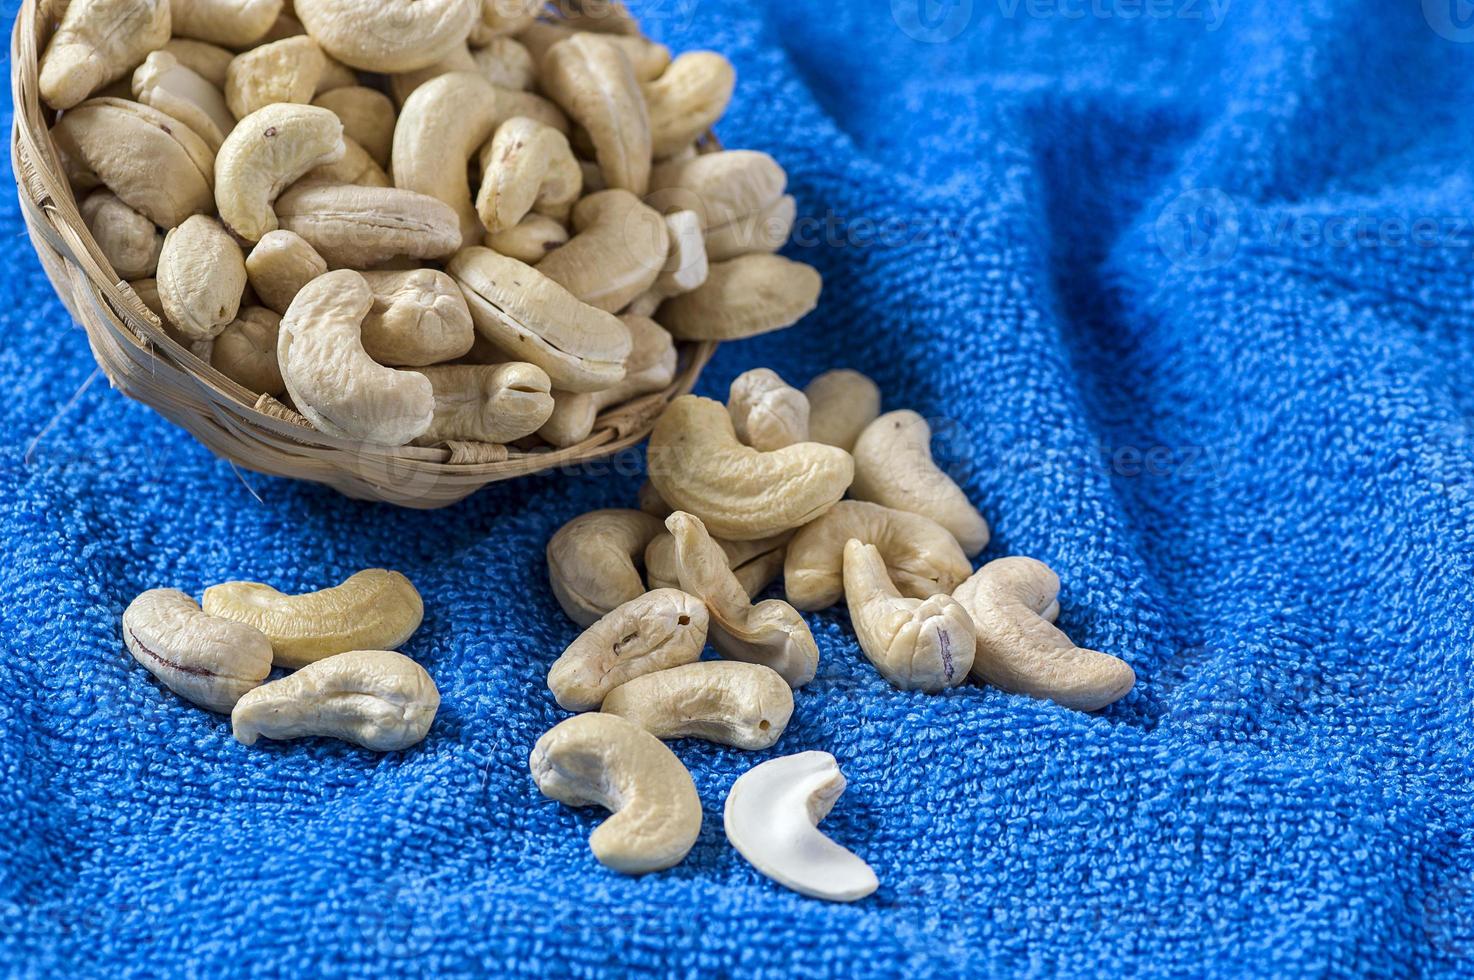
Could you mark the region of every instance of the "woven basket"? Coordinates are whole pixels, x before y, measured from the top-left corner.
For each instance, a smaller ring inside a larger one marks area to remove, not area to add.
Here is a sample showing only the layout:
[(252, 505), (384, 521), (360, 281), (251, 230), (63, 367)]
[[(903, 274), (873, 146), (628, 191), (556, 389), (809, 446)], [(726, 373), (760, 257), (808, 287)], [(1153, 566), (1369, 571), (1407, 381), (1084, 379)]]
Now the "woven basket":
[(691, 390), (716, 347), (712, 342), (680, 344), (678, 373), (670, 387), (603, 412), (588, 439), (567, 448), (520, 448), (480, 443), (456, 443), (434, 448), (371, 446), (316, 431), (302, 416), (269, 396), (260, 396), (235, 383), (170, 338), (130, 287), (114, 273), (83, 221), (48, 132), (56, 114), (42, 106), (38, 92), (38, 58), (64, 5), (46, 0), (25, 0), (14, 26), (11, 49), (14, 114), (12, 161), (30, 239), (54, 288), (75, 321), (85, 328), (94, 357), (114, 387), (186, 429), (216, 454), (254, 471), (324, 483), (351, 497), (383, 501), (422, 509), (454, 504), (488, 483), (606, 458), (642, 440), (670, 400)]

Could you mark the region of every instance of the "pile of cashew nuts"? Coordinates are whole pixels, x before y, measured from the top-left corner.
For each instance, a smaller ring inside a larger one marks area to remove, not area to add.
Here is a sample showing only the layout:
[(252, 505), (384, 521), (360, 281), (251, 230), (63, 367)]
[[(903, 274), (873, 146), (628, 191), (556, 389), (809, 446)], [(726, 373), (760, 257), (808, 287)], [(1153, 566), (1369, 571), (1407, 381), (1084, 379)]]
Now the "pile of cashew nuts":
[[(1114, 703), (1135, 685), (1132, 667), (1112, 655), (1076, 647), (1057, 626), (1059, 579), (1045, 564), (1027, 557), (999, 557), (974, 572), (970, 561), (988, 544), (990, 527), (954, 481), (932, 459), (930, 426), (915, 411), (880, 412), (880, 391), (870, 379), (850, 369), (823, 373), (801, 392), (768, 369), (755, 369), (734, 380), (727, 404), (689, 395), (672, 401), (652, 431), (639, 509), (596, 511), (573, 519), (555, 534), (546, 549), (551, 587), (562, 609), (585, 630), (550, 667), (547, 684), (561, 708), (581, 713), (547, 731), (532, 752), (531, 771), (544, 794), (571, 805), (598, 804), (614, 812), (589, 839), (596, 859), (615, 870), (637, 874), (671, 867), (685, 857), (700, 833), (702, 807), (689, 772), (662, 740), (699, 738), (747, 750), (767, 750), (780, 739), (795, 709), (793, 692), (816, 678), (819, 650), (803, 614), (846, 602), (861, 652), (895, 688), (935, 694), (969, 679), (1087, 712)], [(760, 872), (803, 895), (853, 902), (879, 887), (870, 866), (816, 828), (846, 786), (832, 755), (807, 752), (766, 761), (737, 779), (725, 803), (724, 824), (729, 841)], [(782, 574), (785, 598), (755, 599)], [(708, 640), (720, 659), (700, 660)]]
[(816, 270), (773, 254), (790, 234), (795, 206), (783, 169), (764, 152), (711, 150), (704, 137), (731, 101), (736, 73), (725, 58), (707, 51), (672, 55), (611, 6), (537, 0), (78, 0), (71, 0), (40, 61), (40, 97), (59, 114), (51, 135), (83, 218), (104, 255), (179, 343), (250, 392), (285, 402), (321, 432), (373, 446), (432, 446), (458, 442), (566, 447), (588, 438), (599, 412), (670, 385), (678, 368), (675, 341), (731, 340), (790, 326), (816, 305), (822, 282)]

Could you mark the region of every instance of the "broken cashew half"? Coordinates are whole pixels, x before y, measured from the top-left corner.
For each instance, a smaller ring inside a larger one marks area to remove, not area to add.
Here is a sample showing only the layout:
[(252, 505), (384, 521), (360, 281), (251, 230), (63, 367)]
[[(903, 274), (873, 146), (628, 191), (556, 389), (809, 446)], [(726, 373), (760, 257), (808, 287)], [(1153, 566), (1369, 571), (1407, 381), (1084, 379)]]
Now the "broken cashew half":
[(800, 894), (829, 901), (852, 902), (870, 895), (879, 887), (875, 873), (863, 860), (822, 833), (816, 825), (828, 815), (847, 785), (833, 755), (820, 751), (810, 751), (771, 760), (750, 769), (735, 781), (724, 804), (724, 831), (735, 849), (763, 875)]
[(204, 139), (213, 151), (218, 152), (226, 135), (234, 129), (236, 117), (232, 115), (219, 88), (179, 62), (175, 56), (164, 50), (151, 52), (133, 74), (130, 86), (135, 99), (167, 114), (188, 126)]
[(209, 615), (188, 595), (174, 589), (155, 589), (142, 593), (126, 608), (121, 621), (125, 645), (134, 658), (173, 692), (193, 703), (226, 714), (245, 693), (261, 684), (270, 672), (272, 657), (270, 641), (259, 631), (244, 624)]
[(662, 521), (640, 511), (611, 509), (590, 512), (575, 518), (561, 527), (549, 541), (546, 551), (550, 583), (557, 601), (569, 618), (583, 627), (588, 627), (615, 608), (644, 594), (646, 590), (636, 564), (652, 540), (664, 531)]
[(785, 382), (776, 372), (766, 368), (758, 368), (744, 372), (733, 381), (729, 390), (728, 408), (738, 438), (744, 443), (762, 452), (770, 452), (809, 440), (809, 405), (805, 395)]
[(399, 653), (385, 650), (354, 650), (333, 655), (306, 665), (288, 676), (256, 688), (240, 699), (231, 714), (233, 736), (244, 745), (253, 745), (261, 737), (278, 740), (310, 736), (330, 736), (379, 752), (403, 750), (423, 740), (438, 710), (441, 698), (432, 678), (418, 663)]
[(621, 604), (584, 631), (553, 664), (546, 680), (560, 707), (573, 711), (596, 710), (610, 691), (636, 677), (697, 661), (707, 639), (709, 617), (707, 608), (697, 597), (672, 588), (649, 592)]
[(810, 406), (809, 425), (809, 439), (850, 451), (865, 428), (879, 416), (881, 400), (879, 388), (869, 377), (857, 371), (845, 369), (827, 371), (814, 378), (804, 390)]
[(661, 741), (628, 720), (612, 714), (586, 713), (567, 719), (540, 736), (531, 753), (528, 765), (538, 789), (549, 798), (574, 807), (598, 805), (614, 813), (592, 832), (588, 842), (598, 862), (625, 874), (641, 874), (670, 868), (684, 859), (700, 833), (702, 806), (689, 771)]
[(326, 108), (290, 103), (276, 103), (265, 106), (241, 119), (222, 144), (216, 163), (215, 197), (221, 218), (236, 236), (253, 243), (278, 227), (278, 218), (272, 206), (283, 189), (313, 168), (341, 159), (345, 151), (342, 126), (337, 116)]
[(691, 737), (753, 751), (770, 748), (781, 736), (793, 712), (794, 702), (791, 689), (778, 673), (761, 664), (721, 661), (701, 661), (641, 676), (618, 686), (605, 697), (601, 710), (629, 719), (662, 740)]
[(1006, 691), (1051, 700), (1067, 708), (1085, 711), (1100, 709), (1124, 697), (1134, 687), (1135, 675), (1130, 665), (1117, 657), (1077, 646), (1051, 621), (1058, 611), (1059, 578), (1046, 564), (1030, 558), (1013, 556), (990, 561), (953, 593), (970, 615), (976, 628), (977, 649), (972, 672), (976, 678)]

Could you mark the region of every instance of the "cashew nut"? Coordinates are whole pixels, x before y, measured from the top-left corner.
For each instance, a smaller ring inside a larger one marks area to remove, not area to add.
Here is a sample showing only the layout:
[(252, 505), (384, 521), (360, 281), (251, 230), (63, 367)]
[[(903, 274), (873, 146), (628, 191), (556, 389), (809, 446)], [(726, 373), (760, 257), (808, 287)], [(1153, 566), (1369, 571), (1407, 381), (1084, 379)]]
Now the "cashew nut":
[[(753, 541), (730, 541), (714, 539), (726, 555), (729, 567), (749, 597), (754, 598), (763, 592), (783, 570), (785, 550), (792, 534), (786, 533)], [(651, 588), (679, 587), (679, 575), (674, 536), (666, 532), (655, 537), (645, 549), (645, 559), (647, 580)], [(661, 520), (672, 513), (667, 509)]]
[(496, 92), (480, 75), (470, 72), (448, 72), (423, 84), (405, 101), (394, 134), (391, 167), (396, 186), (426, 194), (450, 205), (458, 215), (463, 245), (479, 241), (482, 228), (469, 188), (468, 161), (496, 130)]
[(814, 378), (804, 390), (810, 405), (809, 429), (812, 440), (851, 451), (861, 432), (879, 416), (881, 398), (878, 387), (871, 379), (858, 371), (841, 369), (826, 372)]
[(479, 17), (471, 29), (470, 37), (473, 44), (480, 45), (497, 40), (510, 40), (502, 35), (515, 34), (532, 24), (544, 0), (481, 0)]
[(180, 36), (230, 47), (241, 48), (255, 44), (268, 32), (283, 10), (283, 0), (171, 0), (173, 33)]
[(738, 439), (761, 452), (770, 452), (809, 440), (809, 404), (803, 393), (790, 386), (774, 371), (764, 368), (748, 370), (737, 377), (730, 385), (728, 407)]
[[(316, 278), (299, 292), (282, 319), (277, 352), (284, 382), (298, 410), (319, 429), (330, 434), (384, 446), (401, 446), (424, 434), (433, 422), (435, 401), (430, 381), (421, 375), (380, 365), (367, 354), (361, 340), (361, 323), (373, 305), (373, 293), (363, 276), (350, 270), (338, 270)], [(371, 647), (395, 644), (357, 644)]]
[(38, 86), (42, 99), (54, 109), (66, 110), (78, 105), (96, 90), (126, 75), (150, 52), (162, 46), (169, 39), (171, 22), (170, 0), (70, 0), (62, 14), (60, 24), (41, 55)]
[(588, 627), (615, 608), (644, 594), (646, 590), (635, 564), (653, 538), (664, 530), (661, 521), (639, 511), (625, 510), (599, 510), (577, 517), (560, 528), (549, 541), (546, 552), (551, 587), (557, 601), (569, 618), (582, 627)]
[(855, 476), (852, 494), (855, 498), (930, 517), (953, 534), (969, 557), (975, 556), (987, 545), (990, 535), (988, 524), (955, 482), (934, 463), (930, 447), (931, 431), (927, 421), (914, 411), (895, 411), (880, 416), (864, 429), (854, 445)]
[(568, 241), (569, 236), (565, 227), (554, 219), (534, 213), (526, 216), (515, 226), (500, 232), (486, 234), (483, 244), (499, 253), (529, 265), (535, 265), (550, 252)]
[(601, 710), (628, 719), (662, 740), (692, 737), (748, 750), (761, 750), (771, 747), (781, 736), (794, 710), (793, 693), (781, 676), (763, 665), (737, 662), (701, 661), (641, 676), (618, 686), (605, 697)]
[(666, 261), (670, 241), (664, 218), (626, 190), (612, 189), (587, 195), (573, 208), (572, 221), (576, 234), (538, 264), (538, 271), (562, 285), (580, 300), (605, 311), (616, 312), (654, 284)]
[(686, 52), (675, 59), (660, 76), (641, 87), (648, 107), (653, 156), (658, 159), (675, 154), (704, 134), (725, 112), (731, 98), (736, 79), (735, 70), (726, 58), (709, 51)]
[(212, 151), (218, 152), (225, 137), (234, 127), (235, 121), (219, 88), (179, 62), (175, 56), (164, 50), (151, 52), (133, 74), (130, 87), (134, 98), (161, 111), (187, 125), (203, 138)]
[(275, 666), (297, 668), (351, 650), (401, 647), (422, 622), (423, 602), (412, 584), (400, 573), (375, 568), (355, 573), (338, 586), (299, 595), (286, 595), (267, 585), (253, 582), (229, 582), (207, 588), (202, 603), (206, 613), (252, 626), (266, 635), (272, 644)]
[(593, 393), (553, 392), (554, 407), (538, 434), (551, 445), (561, 447), (575, 445), (589, 436), (601, 411), (610, 406), (622, 404), (637, 396), (664, 389), (673, 380), (678, 363), (678, 355), (668, 332), (647, 317), (624, 315), (619, 318), (631, 334), (632, 348), (626, 362), (626, 378), (610, 387)]
[(688, 769), (659, 739), (617, 715), (590, 712), (564, 720), (539, 738), (528, 760), (533, 778), (543, 795), (570, 806), (599, 805), (615, 814), (595, 829), (588, 841), (598, 862), (625, 874), (640, 874), (666, 869), (681, 862), (698, 838), (702, 817), (701, 803)]
[(95, 98), (64, 113), (51, 132), (74, 184), (85, 187), (104, 185), (128, 205), (165, 230), (173, 228), (191, 215), (213, 210), (215, 156), (206, 142), (189, 127), (151, 107), (121, 99)]
[(508, 36), (498, 36), (489, 40), (487, 44), (470, 51), (479, 73), (496, 87), (514, 90), (528, 90), (532, 88), (536, 78), (536, 69), (532, 56), (522, 44)]
[(536, 364), (547, 372), (555, 387), (569, 391), (599, 391), (624, 379), (625, 365), (632, 343), (629, 330), (615, 316), (584, 303), (537, 270), (483, 247), (469, 247), (458, 252), (446, 268), (462, 287), (478, 331), (512, 357)]
[(393, 102), (380, 91), (360, 85), (352, 85), (323, 92), (312, 100), (312, 104), (332, 111), (341, 121), (345, 137), (357, 141), (381, 169), (389, 166), (394, 132), (397, 118)]
[(1010, 692), (1053, 701), (1068, 708), (1084, 711), (1100, 709), (1124, 697), (1134, 687), (1135, 675), (1130, 665), (1118, 658), (1098, 651), (1077, 647), (1051, 621), (1058, 609), (1059, 578), (1046, 564), (1028, 557), (1007, 557), (987, 563), (954, 592), (954, 597), (968, 611), (976, 628), (977, 648), (972, 673), (978, 679)]
[[(663, 73), (671, 62), (671, 54), (668, 48), (639, 35), (623, 35), (605, 34), (604, 39), (619, 46), (631, 63), (637, 81), (642, 83), (652, 81)], [(535, 23), (517, 35), (517, 39), (531, 55), (539, 73), (545, 71), (543, 63), (550, 49), (556, 44), (579, 32), (569, 25), (544, 21)]]
[(751, 605), (747, 592), (731, 571), (725, 554), (698, 518), (678, 510), (666, 519), (666, 527), (674, 537), (677, 575), (682, 589), (703, 599), (711, 615), (711, 642), (725, 659), (762, 664), (778, 672), (794, 689), (811, 681), (817, 672), (818, 652), (812, 633), (801, 615), (788, 603), (775, 598)]
[(851, 538), (844, 550), (844, 582), (849, 611), (861, 650), (887, 681), (899, 689), (936, 693), (965, 681), (974, 661), (975, 642), (973, 625), (965, 608), (944, 593), (924, 599), (903, 598), (892, 583), (878, 548)]
[(505, 444), (532, 434), (545, 422), (553, 408), (550, 380), (542, 369), (527, 363), (509, 362), (498, 365), (445, 365), (420, 368), (419, 372), (431, 381), (435, 397), (435, 417), (430, 427), (417, 441), (424, 445), (433, 445), (452, 440)]
[(385, 650), (355, 650), (330, 656), (306, 665), (290, 675), (254, 689), (237, 703), (231, 714), (233, 736), (244, 745), (254, 745), (259, 737), (280, 740), (323, 735), (347, 741), (378, 752), (403, 750), (423, 740), (438, 710), (441, 698), (432, 678), (418, 663), (399, 653)]
[(264, 234), (247, 256), (245, 261), (249, 284), (263, 304), (279, 314), (284, 313), (301, 288), (313, 279), (327, 272), (327, 263), (305, 240), (293, 232), (278, 229)]
[(763, 209), (714, 227), (705, 233), (705, 244), (710, 262), (724, 261), (753, 252), (776, 252), (788, 241), (796, 216), (796, 201), (793, 196), (785, 194)]
[(548, 95), (588, 132), (596, 150), (596, 158), (607, 185), (643, 196), (648, 188), (652, 156), (650, 124), (645, 102), (631, 62), (618, 43), (599, 35), (577, 33), (553, 45), (542, 59), (541, 83)]
[(340, 159), (344, 152), (342, 125), (331, 111), (313, 106), (290, 103), (266, 105), (242, 119), (227, 136), (217, 158), (215, 197), (221, 219), (237, 235), (251, 243), (278, 227), (279, 216), (272, 208), (285, 187), (312, 169)]
[(773, 759), (750, 769), (734, 782), (724, 806), (724, 831), (735, 849), (764, 876), (798, 893), (827, 901), (850, 902), (866, 897), (878, 888), (878, 879), (866, 862), (819, 831), (817, 824), (827, 816), (846, 788), (846, 781), (831, 753), (810, 751)]
[(475, 206), (481, 221), (489, 233), (495, 234), (512, 228), (533, 210), (559, 220), (566, 219), (582, 188), (582, 173), (564, 135), (544, 124), (525, 117), (514, 117), (501, 124), (481, 155), (483, 175)]
[(264, 307), (253, 306), (242, 309), (237, 317), (215, 338), (209, 362), (220, 372), (253, 392), (279, 396), (287, 390), (279, 369), (277, 349), (281, 318), (279, 314)]
[(657, 318), (677, 339), (700, 340), (734, 340), (781, 329), (793, 324), (816, 307), (822, 284), (820, 274), (810, 266), (772, 254), (754, 253), (710, 265), (707, 280), (695, 290), (672, 298), (660, 306)]
[(104, 255), (119, 277), (128, 280), (152, 276), (156, 270), (164, 238), (152, 221), (128, 206), (109, 190), (97, 189), (82, 201), (79, 210), (85, 223)]
[[(708, 258), (714, 263), (752, 252), (774, 251), (786, 238), (792, 219), (792, 199), (784, 196), (787, 178), (783, 169), (769, 154), (748, 150), (733, 150), (691, 156), (658, 164), (651, 173), (649, 203), (666, 214), (679, 210), (694, 210), (700, 217), (706, 234)], [(769, 226), (783, 225), (775, 243)], [(787, 225), (773, 218), (788, 214)]]
[(693, 211), (682, 210), (667, 214), (665, 218), (670, 245), (666, 261), (651, 291), (657, 299), (663, 299), (692, 291), (704, 283), (709, 275), (709, 264), (699, 216)]
[(433, 64), (464, 43), (480, 11), (480, 0), (386, 0), (367, 4), (357, 0), (296, 0), (295, 11), (309, 34), (332, 56), (352, 67), (371, 72), (407, 72)]
[(389, 87), (395, 103), (402, 106), (413, 93), (430, 80), (450, 72), (464, 72), (479, 73), (479, 69), (468, 47), (463, 44), (455, 46), (444, 58), (438, 60), (432, 64), (416, 70), (392, 75), (389, 80)]
[(327, 58), (314, 40), (306, 35), (290, 37), (254, 48), (237, 56), (228, 68), (225, 95), (229, 108), (236, 118), (243, 118), (263, 107), (275, 103), (310, 104), (327, 67)]
[(707, 606), (694, 596), (673, 588), (651, 591), (622, 604), (589, 626), (550, 667), (547, 684), (561, 708), (574, 711), (596, 710), (610, 691), (635, 677), (697, 661), (706, 642), (709, 620)]
[(203, 215), (194, 215), (166, 234), (159, 258), (157, 280), (160, 298), (169, 321), (190, 340), (203, 340), (215, 337), (236, 317), (247, 281), (244, 257), (239, 247), (219, 221)]
[(951, 592), (971, 574), (971, 565), (952, 534), (929, 518), (867, 502), (844, 500), (797, 532), (788, 546), (783, 570), (785, 595), (799, 610), (816, 611), (830, 607), (844, 596), (844, 548), (851, 538), (876, 547), (885, 562), (887, 573), (905, 597), (920, 599)]
[(343, 156), (336, 161), (316, 167), (301, 178), (302, 182), (344, 184), (374, 187), (392, 187), (393, 183), (363, 147), (344, 134), (342, 138), (344, 149)]
[(459, 223), (454, 209), (433, 197), (396, 187), (373, 187), (344, 184), (299, 183), (281, 195), (275, 203), (275, 214), (281, 226), (300, 234), (335, 268), (367, 268), (397, 258), (441, 259), (453, 254), (460, 241)]
[(373, 305), (362, 323), (361, 336), (364, 350), (379, 364), (395, 366), (425, 366), (461, 357), (471, 349), (476, 332), (463, 293), (448, 274), (433, 269), (414, 269), (403, 271), (363, 272), (363, 276), (374, 294)]
[(662, 497), (673, 507), (697, 515), (716, 536), (736, 541), (768, 537), (809, 523), (839, 501), (853, 478), (854, 464), (847, 452), (815, 443), (800, 443), (768, 454), (745, 446), (738, 439), (726, 408), (719, 401), (684, 395), (670, 404), (654, 426), (648, 449), (649, 477)]
[(179, 64), (195, 72), (218, 90), (223, 91), (229, 66), (235, 57), (235, 53), (215, 44), (179, 37), (175, 37), (168, 40), (159, 50), (173, 55)]
[(174, 589), (155, 589), (142, 593), (126, 608), (121, 621), (125, 644), (132, 656), (169, 689), (190, 702), (220, 713), (228, 713), (241, 697), (268, 677), (271, 667), (271, 644), (264, 635), (249, 626), (205, 614), (189, 595)]

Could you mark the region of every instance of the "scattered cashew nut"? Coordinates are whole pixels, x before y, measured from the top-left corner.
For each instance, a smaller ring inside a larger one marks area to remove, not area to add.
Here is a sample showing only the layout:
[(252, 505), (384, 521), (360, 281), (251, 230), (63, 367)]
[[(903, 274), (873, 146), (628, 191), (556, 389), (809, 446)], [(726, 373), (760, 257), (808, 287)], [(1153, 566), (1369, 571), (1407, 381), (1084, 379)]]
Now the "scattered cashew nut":
[(157, 280), (160, 298), (169, 322), (190, 340), (199, 341), (214, 338), (236, 317), (247, 281), (244, 257), (239, 247), (218, 220), (202, 215), (194, 215), (166, 234), (159, 258)]
[(308, 171), (341, 158), (344, 152), (343, 131), (337, 116), (327, 109), (288, 102), (266, 105), (242, 119), (226, 137), (216, 161), (215, 198), (222, 221), (239, 237), (253, 243), (278, 227), (278, 217), (272, 206), (284, 189)]
[(189, 595), (174, 589), (155, 589), (142, 593), (126, 608), (121, 621), (125, 645), (133, 657), (173, 692), (193, 703), (220, 713), (228, 713), (244, 694), (263, 682), (271, 670), (271, 644), (263, 634), (249, 626), (206, 614)]
[(662, 740), (692, 737), (747, 750), (761, 750), (773, 746), (783, 733), (794, 709), (793, 693), (782, 677), (764, 665), (738, 662), (701, 661), (637, 677), (614, 689), (604, 699), (601, 710), (628, 719)]
[[(783, 571), (785, 549), (792, 535), (790, 531), (773, 537), (750, 541), (729, 541), (713, 538), (725, 553), (730, 569), (749, 597), (754, 598), (765, 590)], [(679, 575), (674, 536), (666, 532), (658, 535), (650, 542), (645, 551), (647, 581), (651, 588), (679, 587)], [(667, 518), (671, 512), (667, 509), (661, 520)]]
[(862, 431), (879, 416), (881, 399), (879, 389), (871, 379), (857, 371), (846, 369), (830, 370), (815, 377), (804, 390), (810, 406), (809, 431), (812, 440), (851, 451)]
[(38, 86), (42, 99), (54, 109), (66, 110), (78, 105), (96, 90), (124, 76), (143, 60), (148, 53), (160, 47), (169, 39), (171, 27), (171, 0), (70, 0), (62, 14), (60, 23), (40, 58)]
[(696, 597), (674, 588), (651, 591), (621, 604), (585, 630), (551, 666), (546, 683), (560, 706), (571, 711), (596, 710), (610, 691), (636, 677), (697, 661), (706, 642), (709, 619), (707, 607)]
[(589, 512), (566, 523), (551, 537), (546, 550), (550, 584), (557, 601), (569, 618), (583, 627), (588, 627), (615, 608), (644, 594), (646, 589), (635, 563), (644, 553), (651, 540), (664, 531), (661, 521), (640, 511), (611, 509)]
[(734, 379), (729, 390), (728, 408), (737, 436), (743, 443), (763, 452), (770, 452), (809, 440), (809, 405), (805, 395), (785, 382), (775, 371), (758, 367), (745, 372)]

